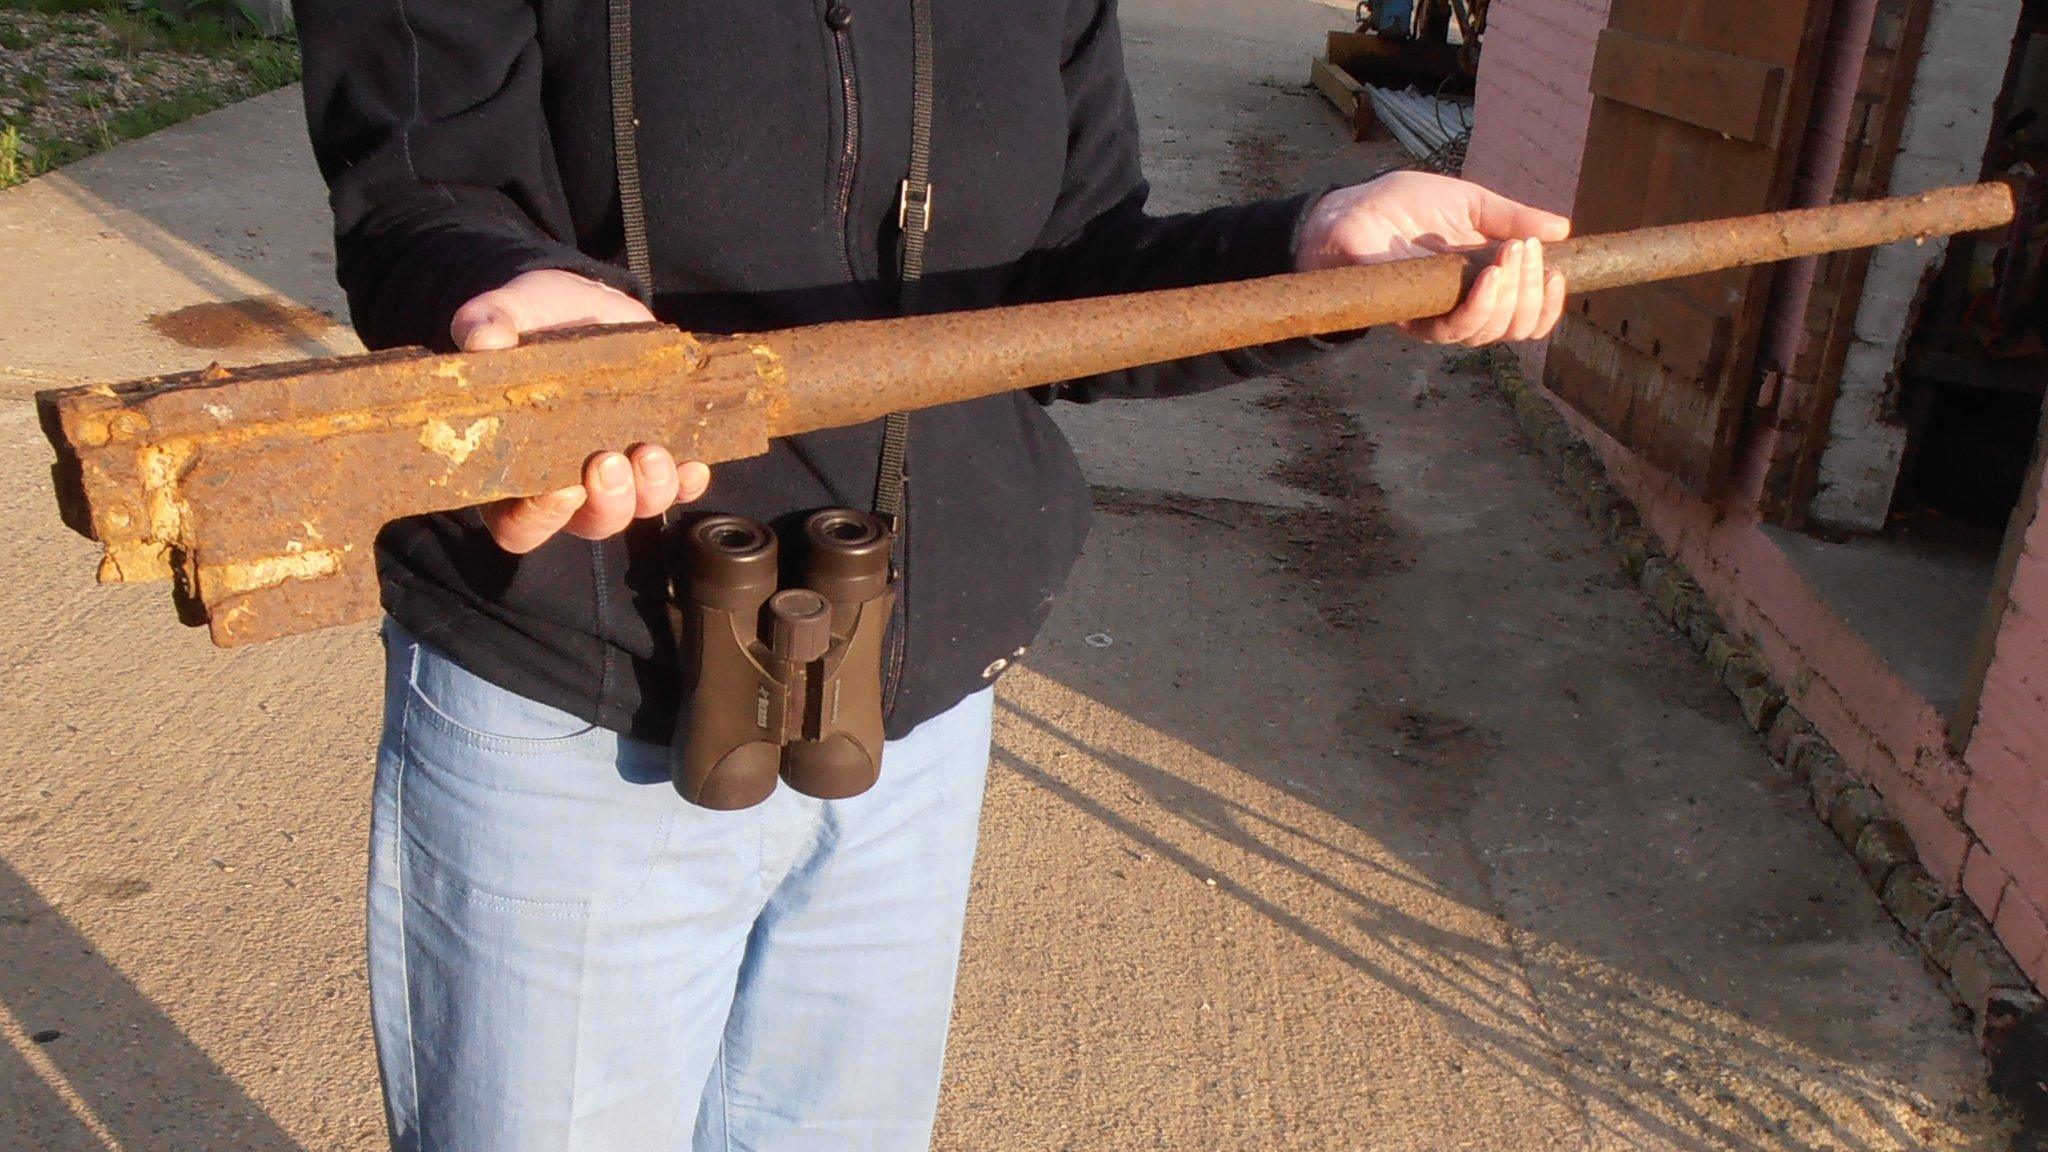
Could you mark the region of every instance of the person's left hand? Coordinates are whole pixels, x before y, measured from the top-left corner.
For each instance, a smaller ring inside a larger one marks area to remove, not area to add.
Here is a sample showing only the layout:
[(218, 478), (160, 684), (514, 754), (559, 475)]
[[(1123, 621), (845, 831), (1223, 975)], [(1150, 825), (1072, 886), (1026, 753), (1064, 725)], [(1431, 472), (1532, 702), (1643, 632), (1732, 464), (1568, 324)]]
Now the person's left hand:
[(1495, 342), (1539, 339), (1549, 334), (1561, 315), (1566, 292), (1563, 274), (1544, 269), (1542, 243), (1567, 238), (1571, 223), (1563, 217), (1511, 201), (1473, 183), (1419, 172), (1397, 172), (1370, 182), (1327, 193), (1312, 208), (1304, 226), (1297, 259), (1297, 270), (1307, 271), (1477, 249), (1500, 243), (1494, 263), (1480, 273), (1460, 306), (1445, 315), (1398, 325), (1406, 333), (1425, 342), (1479, 346)]

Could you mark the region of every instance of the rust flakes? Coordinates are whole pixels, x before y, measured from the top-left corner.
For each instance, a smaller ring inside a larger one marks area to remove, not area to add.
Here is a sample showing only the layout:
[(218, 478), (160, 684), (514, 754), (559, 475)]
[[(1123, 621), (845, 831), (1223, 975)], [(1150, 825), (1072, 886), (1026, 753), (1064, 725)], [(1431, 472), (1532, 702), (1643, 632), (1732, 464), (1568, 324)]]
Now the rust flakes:
[(436, 418), (428, 421), (423, 427), (419, 438), (421, 445), (429, 451), (448, 460), (452, 466), (458, 467), (494, 436), (502, 421), (495, 415), (474, 420), (459, 434), (446, 420)]
[(312, 580), (334, 575), (340, 570), (346, 549), (307, 549), (294, 541), (286, 554), (251, 561), (202, 567), (200, 577), (208, 595), (236, 595), (273, 587), (291, 580)]

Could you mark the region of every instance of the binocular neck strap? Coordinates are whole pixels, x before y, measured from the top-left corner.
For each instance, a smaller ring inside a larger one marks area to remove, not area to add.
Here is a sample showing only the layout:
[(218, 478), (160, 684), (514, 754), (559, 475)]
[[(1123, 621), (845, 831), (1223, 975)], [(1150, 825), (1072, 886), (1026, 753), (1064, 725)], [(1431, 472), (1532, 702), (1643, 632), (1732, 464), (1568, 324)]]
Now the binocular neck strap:
[(615, 166), (627, 268), (652, 296), (654, 286), (637, 143), (638, 121), (635, 100), (630, 0), (607, 0), (610, 95)]
[[(898, 220), (901, 242), (899, 311), (907, 316), (918, 311), (928, 231), (931, 223), (933, 191), (930, 176), (934, 98), (932, 0), (911, 0), (913, 31), (913, 103), (912, 136), (907, 175), (899, 189)], [(873, 511), (901, 533), (909, 416), (904, 411), (886, 417)]]

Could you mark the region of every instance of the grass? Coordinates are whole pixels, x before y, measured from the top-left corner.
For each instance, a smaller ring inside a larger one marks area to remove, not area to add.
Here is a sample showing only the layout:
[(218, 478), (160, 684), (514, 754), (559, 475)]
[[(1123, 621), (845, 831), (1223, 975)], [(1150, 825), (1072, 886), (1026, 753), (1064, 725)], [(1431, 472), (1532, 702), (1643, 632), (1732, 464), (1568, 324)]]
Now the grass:
[[(0, 0), (0, 7), (46, 15), (90, 14), (111, 25), (129, 49), (152, 48), (209, 55), (223, 55), (239, 43), (256, 37), (256, 27), (231, 0)], [(94, 30), (90, 21), (59, 21), (57, 31), (76, 34)]]
[[(197, 87), (176, 92), (98, 120), (83, 139), (47, 140), (37, 150), (33, 172), (25, 173), (20, 180), (42, 173), (218, 109), (255, 93), (252, 88), (224, 89), (216, 87)], [(8, 185), (0, 178), (0, 188)]]
[(18, 129), (11, 124), (0, 130), (0, 188), (6, 188), (18, 183), (25, 178), (22, 174), (21, 138)]
[(1467, 350), (1447, 355), (1443, 363), (1443, 368), (1449, 373), (1463, 375), (1482, 375), (1490, 373), (1495, 362), (1494, 350), (1489, 348)]
[[(83, 129), (61, 137), (27, 138), (23, 123), (0, 123), (0, 189), (8, 188), (48, 171), (238, 101), (297, 81), (302, 73), (296, 43), (264, 39), (231, 0), (0, 0), (0, 8), (57, 16), (89, 14), (104, 22), (115, 34), (106, 54), (132, 62), (142, 52), (166, 52), (201, 56), (235, 65), (231, 79), (175, 89), (124, 109), (108, 109), (105, 95), (89, 90), (73, 95), (74, 106), (94, 112)], [(25, 110), (51, 99), (46, 78), (32, 75), (21, 78), (9, 93)], [(102, 83), (115, 77), (104, 64), (88, 63), (69, 68), (68, 79), (85, 84)], [(98, 30), (89, 20), (65, 20), (58, 23), (58, 31), (90, 35)], [(21, 34), (0, 34), (0, 47), (26, 48), (30, 38)], [(151, 61), (142, 61), (134, 72), (141, 79), (159, 72)]]
[(242, 45), (238, 54), (241, 65), (261, 91), (266, 91), (298, 82), (302, 74), (300, 55), (295, 43), (259, 39)]

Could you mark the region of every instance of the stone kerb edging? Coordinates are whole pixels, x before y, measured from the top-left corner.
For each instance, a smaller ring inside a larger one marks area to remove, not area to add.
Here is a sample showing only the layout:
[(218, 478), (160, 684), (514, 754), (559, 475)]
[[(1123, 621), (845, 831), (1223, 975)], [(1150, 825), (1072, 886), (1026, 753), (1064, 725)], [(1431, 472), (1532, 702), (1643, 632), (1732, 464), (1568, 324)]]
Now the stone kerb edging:
[(1805, 786), (1814, 813), (1849, 851), (1885, 908), (1944, 978), (1945, 990), (1975, 1017), (1981, 1039), (1995, 1039), (2000, 1029), (2048, 1011), (2048, 1004), (1998, 940), (1987, 920), (1963, 892), (1951, 893), (1926, 870), (1905, 827), (1891, 817), (1880, 794), (1863, 782), (1791, 703), (1750, 641), (1725, 626), (1699, 585), (1644, 526), (1633, 503), (1612, 484), (1602, 461), (1574, 432), (1552, 403), (1528, 383), (1513, 355), (1499, 352), (1483, 357), (1484, 367), (1512, 408), (1519, 424), (1566, 486), (1578, 496), (1591, 521), (1620, 552), (1625, 571), (1665, 620), (1690, 642), (1737, 701), (1745, 721), (1764, 737), (1771, 756)]

